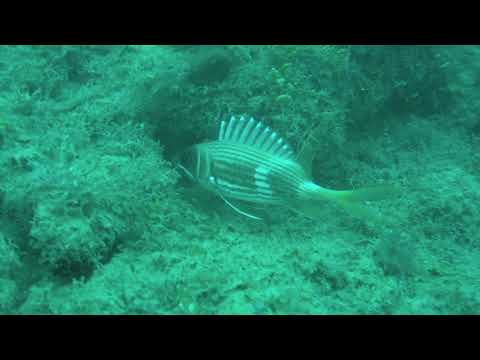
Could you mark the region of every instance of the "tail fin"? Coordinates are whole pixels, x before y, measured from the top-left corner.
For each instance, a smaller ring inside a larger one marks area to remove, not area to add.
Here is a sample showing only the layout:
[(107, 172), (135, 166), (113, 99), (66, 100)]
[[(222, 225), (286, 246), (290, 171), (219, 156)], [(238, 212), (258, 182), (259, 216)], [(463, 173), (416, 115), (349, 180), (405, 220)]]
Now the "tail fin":
[(399, 193), (399, 188), (389, 185), (383, 185), (381, 186), (369, 187), (352, 190), (343, 190), (337, 191), (333, 190), (329, 190), (333, 199), (342, 202), (350, 203), (355, 202), (370, 201), (374, 201), (383, 200), (391, 198)]
[(362, 188), (354, 190), (349, 190), (337, 191), (333, 193), (333, 199), (337, 201), (344, 209), (354, 216), (364, 219), (371, 220), (377, 222), (383, 221), (379, 213), (373, 209), (362, 203), (365, 201), (375, 201), (388, 199), (393, 197), (399, 193), (399, 189), (393, 186), (385, 186)]
[[(365, 201), (377, 201), (391, 198), (398, 194), (399, 194), (399, 188), (389, 185), (385, 185), (373, 187), (369, 187), (352, 190), (333, 190), (324, 188), (311, 183), (304, 187), (308, 194), (305, 206), (301, 207), (311, 215), (315, 208), (319, 206), (317, 201), (331, 201), (339, 205), (353, 215), (363, 219), (376, 220), (376, 221), (380, 220), (378, 213), (374, 211), (363, 203)], [(310, 201), (307, 200), (309, 197)]]

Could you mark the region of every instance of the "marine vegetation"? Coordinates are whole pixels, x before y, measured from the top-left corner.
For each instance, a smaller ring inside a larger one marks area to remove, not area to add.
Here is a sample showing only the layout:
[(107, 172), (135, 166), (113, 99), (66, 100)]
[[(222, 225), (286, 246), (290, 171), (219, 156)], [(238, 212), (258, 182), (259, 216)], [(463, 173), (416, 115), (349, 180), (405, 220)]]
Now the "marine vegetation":
[(474, 46), (316, 45), (112, 45), (0, 46), (0, 314), (480, 314), (480, 210), (480, 91), (480, 47)]

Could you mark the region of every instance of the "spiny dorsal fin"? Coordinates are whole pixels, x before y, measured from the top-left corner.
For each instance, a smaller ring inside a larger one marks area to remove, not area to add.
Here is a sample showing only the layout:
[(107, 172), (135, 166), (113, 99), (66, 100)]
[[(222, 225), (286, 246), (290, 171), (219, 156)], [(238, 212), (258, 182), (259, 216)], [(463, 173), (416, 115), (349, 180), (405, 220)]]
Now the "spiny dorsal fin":
[(275, 132), (268, 127), (263, 125), (263, 123), (252, 118), (248, 120), (242, 116), (239, 118), (232, 116), (228, 122), (222, 120), (220, 127), (218, 140), (223, 141), (228, 141), (252, 146), (283, 158), (293, 158), (293, 152), (288, 144)]

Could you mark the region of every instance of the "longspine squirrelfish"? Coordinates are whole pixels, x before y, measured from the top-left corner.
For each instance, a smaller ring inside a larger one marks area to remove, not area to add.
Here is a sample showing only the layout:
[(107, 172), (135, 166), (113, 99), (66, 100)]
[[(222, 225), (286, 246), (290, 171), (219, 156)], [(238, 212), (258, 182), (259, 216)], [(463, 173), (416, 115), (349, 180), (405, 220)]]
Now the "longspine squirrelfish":
[(257, 204), (285, 206), (313, 217), (321, 202), (327, 200), (334, 201), (344, 206), (355, 214), (362, 215), (371, 214), (359, 203), (364, 200), (374, 200), (383, 199), (391, 193), (391, 187), (377, 187), (352, 190), (333, 190), (324, 188), (313, 182), (308, 169), (296, 158), (292, 149), (277, 133), (254, 118), (249, 119), (232, 117), (229, 121), (221, 121), (217, 140), (195, 145), (183, 152), (178, 165), (190, 178), (198, 182), (205, 188), (216, 193), (234, 210), (248, 217), (258, 219), (258, 217), (241, 210), (232, 200)]

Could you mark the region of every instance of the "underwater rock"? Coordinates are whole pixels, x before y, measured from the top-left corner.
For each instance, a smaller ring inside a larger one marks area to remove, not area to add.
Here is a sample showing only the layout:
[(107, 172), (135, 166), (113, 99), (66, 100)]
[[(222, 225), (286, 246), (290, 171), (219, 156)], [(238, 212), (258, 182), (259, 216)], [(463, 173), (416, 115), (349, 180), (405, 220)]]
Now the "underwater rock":
[(233, 65), (233, 61), (231, 57), (223, 51), (218, 49), (212, 50), (207, 49), (199, 53), (193, 60), (191, 70), (187, 77), (188, 81), (189, 81), (196, 85), (207, 85), (219, 82), (224, 81), (231, 72)]

